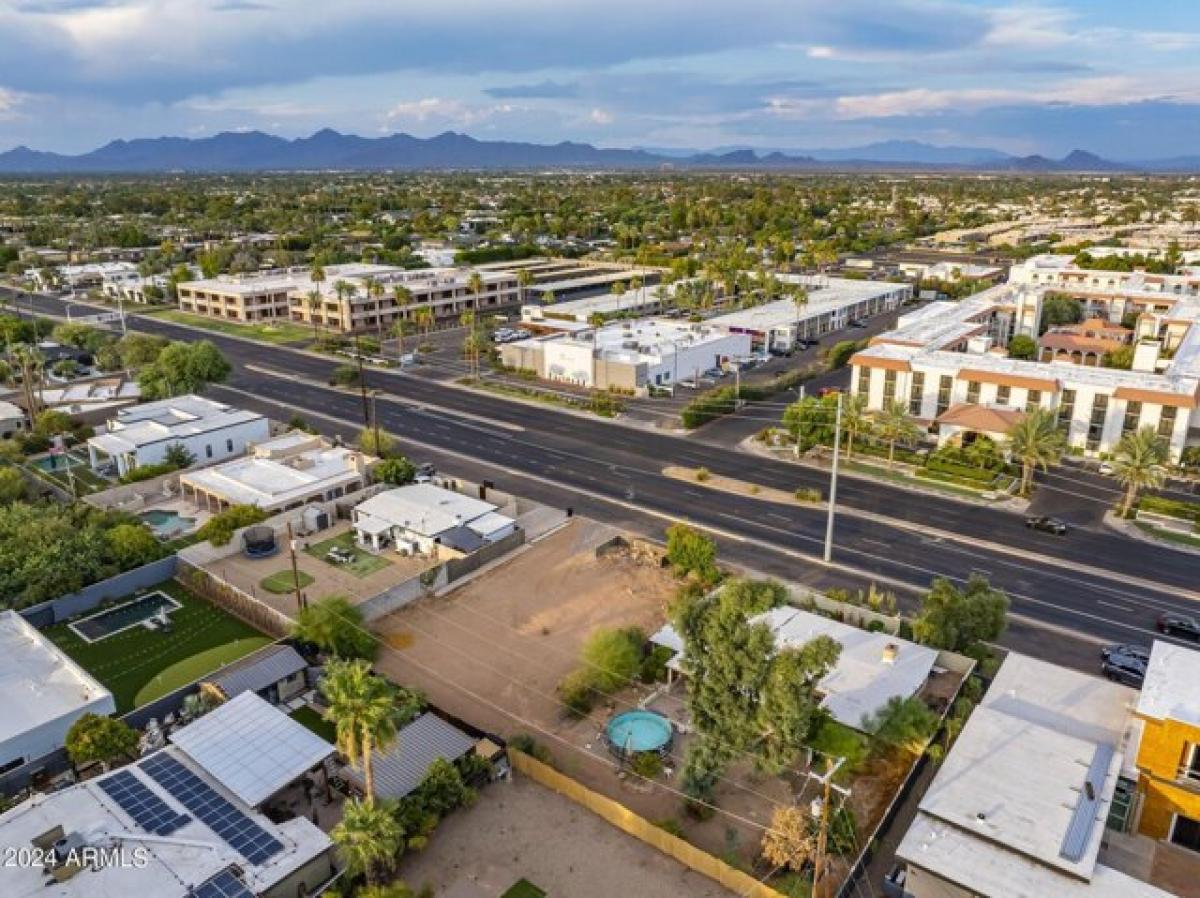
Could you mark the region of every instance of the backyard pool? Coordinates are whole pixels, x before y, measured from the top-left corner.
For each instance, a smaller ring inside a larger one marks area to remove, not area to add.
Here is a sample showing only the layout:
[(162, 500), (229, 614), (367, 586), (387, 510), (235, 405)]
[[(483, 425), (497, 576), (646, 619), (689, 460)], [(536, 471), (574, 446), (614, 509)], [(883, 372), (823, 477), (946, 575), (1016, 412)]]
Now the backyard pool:
[(167, 614), (181, 607), (177, 601), (163, 592), (155, 591), (71, 623), (69, 627), (81, 638), (90, 643), (98, 641), (114, 634), (138, 625), (161, 614)]
[(628, 758), (640, 752), (664, 752), (668, 750), (673, 739), (673, 728), (669, 719), (655, 712), (642, 710), (631, 710), (614, 716), (608, 723), (605, 729), (605, 733), (610, 749), (618, 756)]
[(196, 519), (182, 516), (178, 512), (167, 510), (156, 509), (143, 512), (137, 516), (161, 539), (169, 539), (190, 531), (196, 523)]
[(51, 472), (88, 465), (88, 457), (75, 452), (68, 452), (61, 456), (50, 455), (34, 460), (29, 464), (45, 472)]

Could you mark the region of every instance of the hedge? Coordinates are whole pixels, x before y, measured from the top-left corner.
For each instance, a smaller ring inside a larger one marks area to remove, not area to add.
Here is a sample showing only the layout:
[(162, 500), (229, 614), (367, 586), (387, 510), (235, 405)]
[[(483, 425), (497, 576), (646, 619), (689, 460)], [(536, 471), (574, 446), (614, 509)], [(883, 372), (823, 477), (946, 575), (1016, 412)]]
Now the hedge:
[(1200, 503), (1195, 503), (1182, 500), (1176, 500), (1157, 496), (1147, 495), (1142, 497), (1139, 503), (1139, 510), (1192, 521), (1194, 523), (1200, 525)]

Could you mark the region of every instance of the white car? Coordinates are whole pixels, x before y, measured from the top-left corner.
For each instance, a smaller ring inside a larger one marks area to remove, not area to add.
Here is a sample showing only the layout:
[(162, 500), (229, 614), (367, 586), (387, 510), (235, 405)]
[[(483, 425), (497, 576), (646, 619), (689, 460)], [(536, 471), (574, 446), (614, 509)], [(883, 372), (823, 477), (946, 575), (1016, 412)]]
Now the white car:
[(1101, 475), (1108, 476), (1112, 476), (1115, 472), (1114, 466), (1108, 462), (1102, 462), (1099, 466), (1098, 471)]

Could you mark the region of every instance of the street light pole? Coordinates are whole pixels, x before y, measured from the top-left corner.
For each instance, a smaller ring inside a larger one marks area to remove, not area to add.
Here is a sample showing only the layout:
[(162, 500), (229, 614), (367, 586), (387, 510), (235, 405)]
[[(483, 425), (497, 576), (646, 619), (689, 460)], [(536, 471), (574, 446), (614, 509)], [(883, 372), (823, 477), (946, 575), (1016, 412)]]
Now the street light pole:
[(840, 437), (844, 394), (839, 391), (837, 402), (835, 421), (835, 432), (827, 520), (823, 559), (826, 564), (831, 561), (835, 514), (837, 481), (840, 457)]

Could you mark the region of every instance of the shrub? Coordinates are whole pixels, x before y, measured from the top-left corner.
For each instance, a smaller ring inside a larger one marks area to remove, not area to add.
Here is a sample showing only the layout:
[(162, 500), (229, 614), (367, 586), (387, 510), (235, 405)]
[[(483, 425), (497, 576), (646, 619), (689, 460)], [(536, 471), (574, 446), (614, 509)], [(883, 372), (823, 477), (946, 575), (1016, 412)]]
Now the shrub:
[(802, 502), (820, 502), (823, 498), (822, 492), (819, 488), (803, 487), (797, 489), (794, 494), (796, 500)]
[(663, 763), (660, 757), (654, 752), (637, 752), (630, 762), (630, 768), (635, 774), (648, 780), (655, 780), (663, 772)]
[(118, 479), (121, 484), (128, 484), (146, 481), (178, 470), (178, 466), (168, 461), (155, 464), (139, 466), (128, 471)]
[(268, 517), (267, 513), (254, 505), (234, 505), (215, 515), (195, 532), (199, 540), (207, 540), (214, 546), (227, 545), (237, 530), (263, 521)]
[(330, 379), (330, 384), (336, 386), (341, 386), (346, 387), (359, 385), (360, 379), (360, 375), (358, 365), (347, 363), (338, 365), (331, 374)]
[(684, 838), (684, 832), (682, 826), (676, 818), (670, 817), (655, 822), (655, 826), (678, 838)]
[(642, 660), (639, 675), (641, 680), (647, 684), (665, 681), (667, 676), (667, 662), (675, 655), (672, 650), (664, 646), (656, 645)]
[(1138, 505), (1138, 510), (1188, 520), (1200, 525), (1200, 503), (1172, 499), (1150, 495), (1142, 495)]
[(642, 647), (645, 642), (645, 634), (638, 628), (632, 628), (599, 630), (590, 635), (582, 649), (582, 657), (585, 663), (584, 671), (589, 675), (592, 685), (601, 692), (610, 693), (618, 690), (630, 682), (640, 671), (642, 659)]
[(702, 583), (708, 584), (715, 583), (719, 578), (719, 571), (716, 565), (716, 547), (714, 541), (706, 535), (683, 524), (675, 524), (667, 529), (667, 559), (676, 575), (682, 577), (692, 577)]
[(546, 764), (550, 764), (551, 758), (548, 750), (528, 734), (520, 733), (513, 736), (508, 742), (509, 747), (528, 755)]
[(591, 674), (588, 670), (581, 668), (570, 673), (558, 684), (557, 693), (560, 700), (571, 716), (582, 718), (587, 716), (594, 706), (596, 698), (596, 692)]
[(705, 467), (699, 467), (695, 473), (695, 479), (699, 482), (706, 482), (711, 479), (712, 474), (711, 474), (710, 470)]

